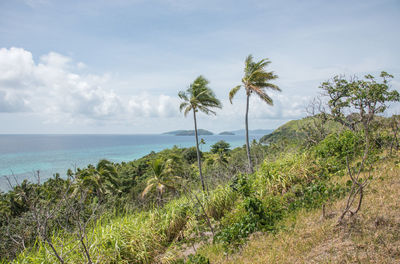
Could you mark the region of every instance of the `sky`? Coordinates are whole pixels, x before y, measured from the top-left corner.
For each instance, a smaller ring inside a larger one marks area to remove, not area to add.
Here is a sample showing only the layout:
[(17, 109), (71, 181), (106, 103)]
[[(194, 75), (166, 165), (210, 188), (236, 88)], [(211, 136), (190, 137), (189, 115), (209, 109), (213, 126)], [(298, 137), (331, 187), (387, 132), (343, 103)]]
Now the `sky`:
[[(0, 134), (27, 133), (62, 134), (102, 133), (125, 134), (158, 133), (179, 129), (193, 129), (193, 120), (179, 112), (178, 92), (187, 89), (197, 76), (204, 75), (210, 82), (210, 86), (224, 106), (215, 116), (198, 115), (198, 127), (217, 132), (244, 128), (245, 100), (244, 90), (240, 90), (232, 105), (227, 98), (229, 90), (239, 84), (243, 75), (244, 59), (251, 53), (257, 61), (267, 57), (271, 62), (267, 69), (276, 73), (279, 77), (274, 83), (281, 88), (282, 93), (268, 92), (274, 100), (274, 106), (269, 106), (253, 96), (250, 102), (249, 123), (250, 129), (274, 129), (290, 120), (305, 117), (305, 106), (315, 97), (320, 96), (319, 84), (339, 74), (363, 76), (368, 73), (377, 76), (382, 69), (396, 76), (391, 83), (393, 89), (400, 90), (400, 0), (329, 1), (325, 0), (248, 0), (244, 1), (206, 0), (68, 0), (0, 0)], [(391, 106), (390, 113), (400, 114), (400, 104)]]

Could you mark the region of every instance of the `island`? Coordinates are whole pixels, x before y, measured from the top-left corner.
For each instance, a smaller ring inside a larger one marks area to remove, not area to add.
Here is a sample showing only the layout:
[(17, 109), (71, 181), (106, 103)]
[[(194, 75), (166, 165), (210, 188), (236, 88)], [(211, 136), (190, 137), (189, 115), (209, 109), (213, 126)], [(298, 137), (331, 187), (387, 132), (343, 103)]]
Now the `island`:
[(219, 133), (219, 135), (235, 135), (235, 133), (229, 131), (226, 131)]
[[(184, 136), (194, 136), (195, 134), (194, 130), (175, 130), (177, 131), (173, 131), (162, 133), (167, 135)], [(208, 135), (215, 135), (212, 132), (204, 129), (198, 129), (198, 135), (203, 135), (201, 136)]]

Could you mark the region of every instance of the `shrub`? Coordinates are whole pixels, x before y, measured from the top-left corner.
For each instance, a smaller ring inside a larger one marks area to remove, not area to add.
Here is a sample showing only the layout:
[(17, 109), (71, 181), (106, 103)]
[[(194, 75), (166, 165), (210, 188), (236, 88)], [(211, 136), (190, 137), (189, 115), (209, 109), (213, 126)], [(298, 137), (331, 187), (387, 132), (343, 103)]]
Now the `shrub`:
[[(191, 147), (186, 149), (183, 151), (183, 158), (190, 164), (191, 164), (197, 161), (197, 149), (195, 147)], [(203, 158), (203, 154), (200, 150), (200, 158)]]
[(231, 209), (236, 201), (237, 194), (230, 188), (227, 186), (224, 187), (220, 186), (213, 191), (208, 199), (206, 207), (207, 214), (215, 219), (215, 220), (219, 220), (224, 216), (227, 211), (231, 210)]
[(215, 143), (215, 144), (211, 146), (210, 152), (214, 154), (221, 153), (228, 153), (230, 150), (230, 144), (222, 140), (219, 141)]
[(240, 194), (244, 197), (247, 197), (251, 195), (251, 184), (250, 180), (249, 175), (245, 174), (237, 174), (232, 178), (230, 186), (232, 189)]
[(339, 134), (332, 134), (328, 136), (316, 146), (315, 151), (317, 158), (319, 158), (319, 162), (321, 167), (326, 167), (331, 172), (336, 172), (345, 168), (346, 164), (346, 159), (352, 160), (361, 154), (363, 143), (362, 139), (363, 137), (356, 133), (349, 130), (347, 130)]
[(195, 255), (189, 255), (186, 264), (210, 264), (210, 263), (209, 259), (203, 256), (204, 255), (197, 254)]

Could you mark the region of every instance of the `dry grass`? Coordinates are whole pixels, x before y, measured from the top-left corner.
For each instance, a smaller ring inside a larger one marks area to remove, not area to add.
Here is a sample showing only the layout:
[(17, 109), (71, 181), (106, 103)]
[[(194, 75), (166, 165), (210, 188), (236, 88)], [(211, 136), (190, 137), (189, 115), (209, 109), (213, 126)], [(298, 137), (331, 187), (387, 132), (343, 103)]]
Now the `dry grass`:
[(338, 225), (338, 215), (345, 204), (345, 199), (335, 202), (327, 207), (327, 212), (331, 217), (323, 220), (321, 210), (315, 210), (310, 212), (302, 211), (296, 214), (295, 218), (289, 219), (284, 223), (287, 229), (276, 234), (255, 234), (239, 253), (229, 256), (221, 254), (221, 249), (214, 245), (203, 249), (201, 253), (210, 258), (210, 263), (340, 263), (400, 263), (400, 168), (399, 157), (396, 162), (392, 159), (378, 165), (373, 181), (366, 191), (363, 206), (358, 215), (345, 221), (342, 225)]

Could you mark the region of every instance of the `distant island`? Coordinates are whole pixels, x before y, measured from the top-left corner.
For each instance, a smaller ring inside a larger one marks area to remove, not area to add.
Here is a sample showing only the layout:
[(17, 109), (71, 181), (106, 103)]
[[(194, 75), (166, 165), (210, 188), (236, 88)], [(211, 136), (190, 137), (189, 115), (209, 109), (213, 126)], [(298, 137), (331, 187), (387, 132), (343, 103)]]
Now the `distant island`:
[[(168, 135), (183, 136), (194, 136), (195, 134), (194, 130), (174, 130), (176, 131), (171, 131), (163, 133), (164, 134)], [(198, 135), (215, 135), (212, 132), (204, 129), (198, 129)]]
[[(171, 131), (163, 133), (164, 135), (185, 136), (193, 136), (195, 135), (194, 130), (173, 130), (175, 131)], [(271, 129), (257, 129), (253, 130), (249, 130), (249, 134), (254, 135), (266, 135), (270, 134), (275, 130)], [(219, 135), (245, 135), (245, 131), (246, 130), (242, 129), (240, 130), (228, 131), (224, 131), (218, 134)], [(198, 131), (198, 135), (214, 135), (214, 133), (210, 131), (203, 129), (199, 129)]]
[[(275, 130), (271, 129), (256, 129), (252, 130), (249, 130), (249, 134), (256, 135), (264, 135), (272, 133)], [(230, 131), (230, 132), (235, 134), (236, 135), (245, 135), (245, 130), (243, 129), (239, 130)]]
[(228, 131), (224, 131), (224, 132), (219, 133), (219, 135), (236, 135), (232, 132)]
[[(271, 133), (275, 130), (271, 129), (257, 129), (253, 130), (249, 130), (249, 134), (254, 135), (266, 135)], [(243, 129), (239, 129), (241, 130), (225, 131), (218, 134), (220, 135), (245, 135), (245, 130)]]

